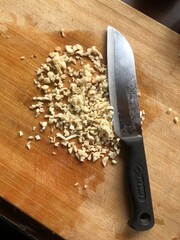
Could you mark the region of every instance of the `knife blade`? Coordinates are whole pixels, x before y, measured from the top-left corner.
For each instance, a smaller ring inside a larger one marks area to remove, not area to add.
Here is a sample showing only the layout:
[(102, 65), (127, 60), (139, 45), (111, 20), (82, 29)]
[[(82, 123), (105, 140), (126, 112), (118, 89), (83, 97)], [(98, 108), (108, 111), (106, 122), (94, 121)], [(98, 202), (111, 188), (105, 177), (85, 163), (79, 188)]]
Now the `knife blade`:
[(131, 214), (128, 222), (129, 226), (139, 231), (144, 231), (153, 227), (154, 223), (154, 217), (148, 172), (145, 153), (141, 126), (141, 122), (138, 98), (136, 74), (134, 57), (132, 49), (125, 37), (118, 31), (109, 25), (107, 31), (107, 54), (108, 78), (110, 102), (114, 109), (113, 122), (114, 131), (120, 139), (125, 148), (125, 157), (127, 176), (127, 181), (129, 196), (131, 204)]

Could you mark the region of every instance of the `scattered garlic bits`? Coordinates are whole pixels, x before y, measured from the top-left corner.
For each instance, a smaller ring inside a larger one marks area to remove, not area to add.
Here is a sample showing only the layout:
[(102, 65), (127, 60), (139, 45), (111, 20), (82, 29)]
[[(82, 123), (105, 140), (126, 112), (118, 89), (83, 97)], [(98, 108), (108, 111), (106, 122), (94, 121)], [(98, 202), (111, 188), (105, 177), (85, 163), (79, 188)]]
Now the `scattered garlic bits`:
[[(145, 111), (143, 110), (141, 110), (140, 113), (141, 125), (142, 125), (145, 119), (145, 115), (144, 117), (145, 114)], [(142, 129), (143, 129), (143, 128), (142, 127)]]
[(95, 162), (100, 158), (104, 167), (108, 160), (113, 162), (120, 151), (119, 140), (113, 130), (112, 122), (113, 108), (109, 102), (109, 97), (107, 75), (107, 68), (102, 62), (103, 56), (94, 46), (85, 50), (81, 45), (66, 45), (64, 50), (59, 47), (49, 54), (44, 64), (36, 70), (37, 78), (33, 80), (40, 92), (39, 96), (33, 97), (33, 103), (29, 108), (35, 112), (35, 118), (41, 114), (44, 120), (40, 122), (42, 133), (48, 125), (50, 127), (52, 136), (48, 136), (51, 142), (56, 148), (60, 146), (66, 147), (69, 154), (74, 154), (79, 161), (83, 162), (87, 160)]

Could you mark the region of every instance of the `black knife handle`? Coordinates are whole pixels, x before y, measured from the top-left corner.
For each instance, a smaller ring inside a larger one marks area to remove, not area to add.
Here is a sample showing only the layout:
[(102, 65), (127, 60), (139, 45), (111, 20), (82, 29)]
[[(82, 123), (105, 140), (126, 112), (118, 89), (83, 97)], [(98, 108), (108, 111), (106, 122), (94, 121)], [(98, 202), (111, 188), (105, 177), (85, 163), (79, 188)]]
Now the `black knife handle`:
[(144, 231), (149, 229), (153, 227), (154, 223), (154, 217), (151, 196), (150, 187), (147, 167), (145, 154), (143, 140), (144, 139), (140, 136), (137, 137), (121, 139), (125, 147), (125, 158), (126, 162), (127, 180), (128, 184), (129, 194), (131, 205), (131, 211), (130, 218), (128, 222), (129, 226), (139, 231)]

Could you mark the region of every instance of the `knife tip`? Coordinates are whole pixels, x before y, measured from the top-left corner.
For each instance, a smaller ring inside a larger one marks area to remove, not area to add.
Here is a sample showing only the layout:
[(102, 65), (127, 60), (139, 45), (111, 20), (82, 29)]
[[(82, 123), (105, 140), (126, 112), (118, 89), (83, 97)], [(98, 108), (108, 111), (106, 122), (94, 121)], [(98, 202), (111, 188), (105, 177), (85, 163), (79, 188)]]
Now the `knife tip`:
[(107, 27), (107, 31), (115, 29), (111, 26), (109, 25), (108, 25)]
[(109, 25), (108, 24), (107, 31), (107, 32), (111, 34), (115, 33), (119, 33), (120, 34), (117, 29), (116, 29), (113, 27)]

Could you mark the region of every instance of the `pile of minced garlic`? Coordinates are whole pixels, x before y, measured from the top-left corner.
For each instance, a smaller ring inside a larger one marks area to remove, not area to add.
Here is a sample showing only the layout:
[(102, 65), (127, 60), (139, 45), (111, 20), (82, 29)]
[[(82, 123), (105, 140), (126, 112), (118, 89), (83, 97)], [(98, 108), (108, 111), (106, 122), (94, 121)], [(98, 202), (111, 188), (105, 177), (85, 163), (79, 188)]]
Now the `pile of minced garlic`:
[[(49, 139), (51, 144), (53, 144), (56, 150), (51, 153), (55, 155), (58, 147), (62, 146), (66, 148), (69, 153), (74, 155), (79, 161), (83, 162), (87, 160), (94, 162), (100, 159), (104, 168), (109, 161), (116, 165), (116, 157), (120, 152), (120, 140), (115, 134), (113, 130), (112, 120), (114, 107), (110, 106), (109, 99), (107, 75), (107, 69), (102, 62), (103, 56), (94, 46), (85, 50), (80, 44), (74, 45), (66, 45), (64, 49), (57, 47), (54, 52), (50, 53), (46, 60), (36, 72), (37, 78), (33, 81), (39, 90), (39, 96), (33, 96), (33, 103), (29, 108), (35, 112), (35, 118), (42, 114), (43, 120), (39, 122), (41, 129), (39, 135), (43, 134), (43, 132), (47, 127), (51, 129)], [(30, 149), (30, 145), (33, 138), (28, 138), (27, 148)], [(38, 141), (41, 138), (38, 134)]]

